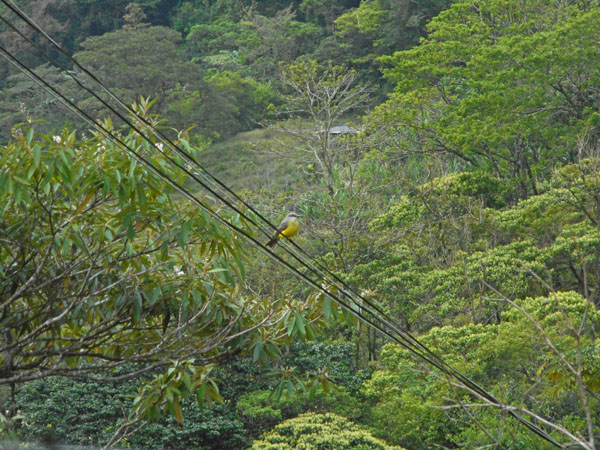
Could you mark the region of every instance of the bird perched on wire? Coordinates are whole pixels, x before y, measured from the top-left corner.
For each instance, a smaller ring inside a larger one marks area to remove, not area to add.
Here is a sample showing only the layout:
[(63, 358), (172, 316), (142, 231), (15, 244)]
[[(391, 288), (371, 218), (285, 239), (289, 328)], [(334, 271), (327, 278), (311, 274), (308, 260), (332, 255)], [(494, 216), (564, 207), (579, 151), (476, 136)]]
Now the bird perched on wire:
[(289, 212), (285, 218), (282, 221), (277, 228), (277, 231), (271, 239), (266, 245), (272, 248), (274, 248), (277, 243), (279, 239), (284, 238), (282, 237), (290, 238), (296, 235), (299, 230), (299, 220), (298, 222), (299, 215), (294, 212)]

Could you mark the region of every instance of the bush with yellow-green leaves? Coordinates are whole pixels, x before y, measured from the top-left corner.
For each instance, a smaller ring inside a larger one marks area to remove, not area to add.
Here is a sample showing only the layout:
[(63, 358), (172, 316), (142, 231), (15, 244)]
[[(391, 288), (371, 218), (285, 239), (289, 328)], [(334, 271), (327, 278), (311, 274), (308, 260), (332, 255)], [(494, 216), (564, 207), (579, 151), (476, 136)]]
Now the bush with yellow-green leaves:
[(325, 449), (338, 450), (355, 449), (402, 450), (401, 447), (389, 445), (385, 442), (372, 436), (368, 430), (355, 424), (344, 417), (332, 413), (322, 414), (306, 413), (282, 423), (264, 435), (262, 439), (254, 442), (252, 450), (274, 449), (281, 450), (312, 450)]

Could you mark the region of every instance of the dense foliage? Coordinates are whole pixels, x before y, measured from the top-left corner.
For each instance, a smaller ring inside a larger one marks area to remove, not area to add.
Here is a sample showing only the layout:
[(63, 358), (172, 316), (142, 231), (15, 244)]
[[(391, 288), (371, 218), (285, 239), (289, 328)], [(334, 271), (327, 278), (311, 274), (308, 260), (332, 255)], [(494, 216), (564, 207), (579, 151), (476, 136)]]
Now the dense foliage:
[[(99, 135), (80, 140), (75, 131), (52, 136), (36, 135), (32, 127), (14, 130), (14, 138), (1, 152), (0, 196), (3, 207), (0, 256), (2, 263), (0, 290), (2, 295), (0, 385), (9, 386), (14, 397), (15, 385), (55, 375), (101, 381), (137, 378), (151, 372), (153, 377), (145, 380), (131, 405), (130, 422), (158, 418), (167, 410), (183, 423), (182, 400), (194, 395), (200, 403), (222, 400), (211, 375), (216, 359), (250, 351), (256, 362), (277, 356), (279, 344), (293, 341), (297, 330), (288, 326), (290, 316), (305, 329), (318, 330), (321, 310), (315, 296), (273, 305), (269, 299), (241, 293), (247, 257), (240, 239), (191, 202), (172, 199), (172, 187), (152, 170), (124, 154), (118, 146)], [(182, 174), (166, 162), (178, 156), (156, 151), (155, 143), (128, 129), (116, 132), (126, 144), (154, 162), (172, 180), (183, 181)], [(136, 362), (134, 371), (118, 374), (110, 371)], [(134, 107), (140, 115), (147, 115), (148, 103)], [(179, 142), (193, 151), (182, 134)], [(229, 218), (243, 228), (244, 224), (236, 217)]]
[[(53, 377), (45, 380), (29, 383), (19, 394), (17, 406), (27, 419), (27, 426), (20, 431), (19, 436), (23, 439), (35, 442), (60, 443), (86, 446), (108, 441), (123, 420), (123, 413), (130, 408), (131, 398), (136, 392), (136, 383), (128, 382), (87, 382)], [(227, 449), (235, 450), (249, 445), (249, 440), (243, 423), (232, 410), (220, 405), (209, 408), (202, 408), (194, 401), (184, 401), (181, 406), (186, 420), (179, 425), (174, 417), (166, 417), (157, 422), (146, 424), (141, 431), (127, 438), (127, 444), (134, 448), (148, 448), (158, 446), (171, 449), (186, 448)]]
[[(301, 230), (295, 241), (455, 368), (495, 396), (500, 405), (468, 392), (443, 374), (310, 289), (172, 189), (147, 168), (125, 156), (115, 143), (91, 130), (7, 61), (0, 61), (0, 421), (5, 436), (36, 442), (152, 448), (506, 448), (523, 449), (554, 448), (510, 416), (518, 412), (564, 445), (594, 450), (600, 441), (600, 47), (600, 5), (594, 0), (333, 0), (110, 0), (24, 0), (18, 4), (111, 90), (145, 116), (275, 222), (289, 210), (301, 211)], [(38, 43), (72, 71), (66, 74), (0, 22), (0, 43), (66, 96), (153, 161), (235, 225), (253, 234), (253, 228), (209, 197), (166, 160), (178, 156), (128, 127), (75, 82), (93, 83), (40, 37)], [(2, 2), (0, 14), (18, 22)]]
[(290, 450), (304, 448), (308, 449), (327, 448), (333, 449), (364, 448), (383, 450), (401, 450), (400, 447), (388, 445), (372, 436), (365, 430), (353, 424), (348, 420), (334, 414), (330, 413), (325, 415), (313, 414), (304, 414), (284, 422), (279, 425), (272, 431), (266, 434), (262, 440), (255, 441), (251, 448), (255, 450), (270, 449)]
[(572, 163), (595, 147), (598, 139), (598, 103), (600, 89), (597, 63), (600, 53), (593, 31), (600, 19), (600, 9), (586, 1), (558, 3), (545, 0), (527, 2), (527, 8), (519, 1), (461, 1), (429, 23), (430, 36), (419, 46), (386, 59), (392, 67), (385, 72), (397, 88), (381, 111), (410, 143), (419, 140), (420, 151), (451, 153), (470, 167), (485, 167), (496, 176), (505, 176), (512, 181), (518, 199), (539, 192), (539, 177), (556, 163)]

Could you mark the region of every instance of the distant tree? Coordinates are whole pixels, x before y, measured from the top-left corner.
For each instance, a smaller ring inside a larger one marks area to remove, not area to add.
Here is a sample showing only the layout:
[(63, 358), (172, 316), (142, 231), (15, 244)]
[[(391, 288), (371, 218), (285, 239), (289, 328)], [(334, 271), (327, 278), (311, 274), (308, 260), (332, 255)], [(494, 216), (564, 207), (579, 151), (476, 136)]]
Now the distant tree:
[(130, 3), (125, 7), (126, 13), (124, 16), (125, 26), (124, 24), (123, 29), (131, 29), (142, 28), (148, 26), (149, 24), (145, 22), (147, 17), (142, 7), (137, 3)]
[[(123, 419), (123, 413), (129, 409), (139, 384), (137, 380), (96, 381), (57, 377), (51, 377), (26, 383), (17, 390), (17, 408), (27, 422), (15, 430), (19, 441), (28, 443), (52, 441), (61, 446), (92, 446), (96, 448), (109, 440)], [(191, 398), (180, 403), (185, 419), (182, 425), (172, 416), (164, 417), (152, 423), (145, 423), (138, 432), (129, 435), (122, 445), (128, 445), (132, 448), (199, 448), (210, 450), (238, 450), (250, 444), (244, 424), (228, 404), (216, 404), (211, 407), (199, 405)], [(130, 371), (136, 370), (134, 365), (116, 370), (115, 374), (125, 375)]]
[(181, 2), (173, 9), (171, 17), (171, 23), (173, 28), (184, 36), (186, 36), (194, 25), (199, 24), (208, 23), (211, 18), (209, 2), (202, 0), (198, 1), (191, 1)]
[(210, 86), (215, 86), (224, 98), (230, 98), (235, 110), (234, 115), (238, 128), (234, 131), (248, 130), (256, 127), (263, 121), (267, 119), (272, 112), (270, 108), (281, 103), (281, 98), (271, 83), (258, 82), (249, 77), (242, 77), (238, 72), (221, 71), (207, 75), (206, 80)]
[[(512, 410), (537, 423), (566, 447), (573, 446), (590, 450), (596, 449), (595, 438), (599, 424), (598, 392), (600, 387), (599, 340), (594, 329), (600, 318), (599, 310), (582, 296), (573, 292), (557, 292), (544, 297), (509, 299), (496, 291), (495, 300), (511, 304), (499, 324), (467, 324), (434, 328), (420, 338), (423, 343), (433, 349), (454, 367), (490, 392)], [(541, 439), (525, 427), (517, 425), (505, 410), (480, 398), (473, 398), (456, 386), (449, 384), (445, 376), (433, 373), (425, 364), (412, 361), (407, 351), (395, 345), (387, 345), (382, 352), (380, 367), (365, 385), (363, 393), (373, 407), (367, 414), (371, 426), (378, 430), (377, 435), (391, 442), (413, 449), (429, 449), (437, 446), (479, 448), (486, 446), (497, 448), (523, 448), (550, 449), (556, 447)]]
[(284, 96), (285, 108), (278, 113), (284, 120), (269, 123), (270, 128), (291, 137), (290, 141), (279, 141), (280, 154), (295, 158), (312, 167), (322, 177), (330, 195), (334, 196), (334, 172), (337, 165), (354, 167), (360, 158), (360, 149), (349, 139), (360, 131), (353, 126), (345, 123), (348, 118), (365, 110), (369, 104), (370, 87), (360, 83), (358, 73), (343, 66), (320, 65), (314, 60), (300, 60), (293, 63), (281, 66), (281, 82), (288, 89)]
[[(67, 24), (57, 18), (61, 2), (57, 0), (27, 0), (18, 3), (18, 7), (26, 12), (32, 19), (36, 23), (58, 42), (63, 43), (67, 40), (68, 28)], [(0, 42), (2, 46), (16, 56), (27, 65), (32, 68), (47, 62), (39, 52), (2, 22), (0, 26)], [(51, 44), (43, 39), (39, 39), (34, 31), (6, 6), (3, 3), (0, 7), (0, 14), (14, 24), (18, 30), (36, 42), (46, 51), (50, 51), (54, 56), (58, 56)], [(8, 76), (17, 72), (17, 69), (4, 58), (0, 58), (0, 89), (2, 89)]]
[(381, 56), (388, 55), (403, 49), (408, 49), (418, 44), (419, 39), (426, 36), (426, 25), (430, 20), (452, 4), (453, 0), (424, 0), (416, 2), (407, 0), (372, 0), (361, 1), (358, 7), (346, 11), (335, 20), (335, 41), (339, 46), (339, 56), (343, 58), (345, 63), (360, 71), (363, 79), (376, 83), (384, 91), (389, 90), (381, 76), (381, 66), (377, 59)]
[(238, 50), (238, 42), (241, 30), (241, 25), (232, 21), (227, 18), (223, 18), (210, 23), (202, 23), (193, 25), (187, 34), (185, 40), (185, 48), (187, 56), (191, 58), (196, 63), (200, 64), (208, 57)]
[(126, 102), (130, 103), (142, 96), (155, 97), (159, 99), (156, 106), (159, 112), (165, 111), (169, 95), (178, 90), (189, 90), (198, 89), (202, 83), (202, 73), (197, 66), (185, 60), (179, 48), (182, 41), (180, 33), (165, 27), (137, 26), (86, 39), (81, 45), (83, 50), (75, 54), (75, 59), (90, 70), (109, 87), (115, 89)]
[(296, 14), (291, 5), (279, 11), (272, 17), (263, 16), (252, 9), (248, 10), (247, 15), (241, 23), (242, 27), (242, 33), (238, 41), (239, 50), (244, 64), (248, 66), (251, 75), (260, 80), (266, 80), (275, 78), (278, 70), (278, 64), (283, 62), (287, 63), (306, 53), (310, 53), (314, 47), (320, 32), (316, 26), (295, 20)]
[[(182, 40), (178, 32), (165, 27), (153, 27), (140, 23), (127, 25), (124, 29), (97, 37), (89, 38), (81, 44), (84, 50), (75, 54), (75, 58), (94, 73), (128, 104), (141, 96), (157, 97), (156, 108), (158, 113), (163, 114), (177, 127), (181, 128), (196, 125), (198, 132), (212, 138), (229, 135), (242, 128), (235, 114), (235, 106), (227, 95), (204, 80), (204, 72), (200, 66), (186, 60), (181, 49)], [(97, 115), (110, 113), (96, 99), (88, 99), (80, 104)], [(131, 20), (144, 20), (137, 16)]]
[(303, 0), (300, 4), (299, 9), (306, 17), (308, 20), (318, 24), (327, 28), (329, 34), (333, 34), (333, 30), (332, 28), (335, 20), (345, 8), (348, 1), (338, 0), (331, 1), (323, 0)]
[[(7, 78), (5, 87), (0, 93), (0, 142), (7, 142), (11, 135), (11, 128), (18, 123), (26, 123), (34, 118), (44, 118), (35, 125), (37, 129), (46, 133), (57, 130), (62, 130), (65, 124), (74, 120), (73, 114), (57, 99), (48, 93), (26, 75), (19, 72)], [(77, 87), (76, 83), (59, 69), (46, 64), (37, 67), (34, 71), (37, 75), (53, 85), (68, 98), (76, 103), (85, 99), (85, 93)]]
[[(153, 27), (143, 23), (143, 12), (139, 6), (132, 3), (126, 28), (97, 37), (90, 37), (81, 44), (84, 49), (74, 55), (75, 59), (94, 74), (126, 104), (130, 104), (141, 97), (151, 96), (157, 99), (155, 107), (158, 113), (165, 114), (175, 126), (182, 128), (197, 125), (200, 133), (213, 136), (220, 123), (233, 122), (227, 129), (234, 130), (237, 124), (233, 111), (234, 107), (227, 108), (228, 103), (219, 90), (202, 80), (204, 73), (198, 65), (184, 60), (180, 47), (182, 42), (179, 33), (166, 27)], [(48, 131), (57, 126), (61, 128), (65, 121), (73, 120), (72, 115), (60, 106), (60, 102), (24, 75), (15, 75), (8, 78), (4, 90), (0, 92), (3, 101), (0, 107), (0, 131), (6, 140), (12, 126), (27, 115), (47, 118), (48, 123), (43, 130)], [(43, 66), (35, 70), (93, 117), (110, 115), (110, 111), (104, 105), (75, 83), (69, 75), (54, 67)], [(181, 105), (182, 98), (201, 100), (194, 104), (193, 114), (178, 114), (186, 108)], [(88, 80), (86, 75), (79, 73), (80, 80), (98, 94), (113, 102), (96, 85)]]
[(285, 103), (278, 112), (279, 121), (271, 120), (268, 124), (270, 130), (274, 131), (273, 142), (266, 151), (288, 158), (297, 164), (313, 187), (305, 193), (299, 203), (311, 219), (304, 230), (333, 253), (336, 267), (343, 270), (348, 268), (349, 246), (358, 245), (367, 230), (367, 208), (376, 204), (368, 195), (365, 186), (357, 182), (357, 171), (361, 160), (371, 141), (350, 119), (365, 111), (369, 104), (371, 90), (370, 86), (361, 84), (358, 73), (343, 66), (321, 65), (314, 60), (299, 60), (293, 63), (281, 66), (281, 83), (287, 88), (282, 92)]
[[(23, 0), (15, 3), (57, 42), (61, 44), (68, 52), (72, 53), (80, 49), (79, 44), (88, 37), (96, 36), (117, 30), (123, 26), (129, 5), (135, 4), (147, 18), (146, 22), (155, 25), (168, 25), (168, 17), (174, 2), (163, 0), (138, 0), (134, 3), (128, 0)], [(0, 26), (0, 39), (11, 51), (15, 52), (33, 68), (40, 64), (47, 62), (44, 57), (6, 28), (3, 22)], [(30, 37), (34, 37), (41, 46), (51, 51), (54, 57), (61, 59), (65, 64), (69, 65), (68, 60), (54, 50), (48, 42), (39, 38), (34, 31), (15, 15), (4, 5), (0, 5), (0, 10), (6, 18), (10, 20), (22, 31)], [(3, 59), (0, 63), (0, 75), (5, 66), (6, 62)]]

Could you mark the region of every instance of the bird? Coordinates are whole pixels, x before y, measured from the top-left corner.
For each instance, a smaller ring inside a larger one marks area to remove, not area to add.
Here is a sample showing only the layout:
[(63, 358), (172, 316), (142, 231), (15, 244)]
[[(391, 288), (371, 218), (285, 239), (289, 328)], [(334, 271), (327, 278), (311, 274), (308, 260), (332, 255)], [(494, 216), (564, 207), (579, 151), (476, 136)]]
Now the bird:
[(270, 247), (270, 248), (274, 248), (277, 243), (279, 238), (280, 239), (284, 237), (290, 238), (296, 235), (299, 229), (299, 223), (298, 218), (300, 217), (297, 213), (293, 212), (289, 212), (279, 225), (277, 228), (277, 231), (266, 245)]

